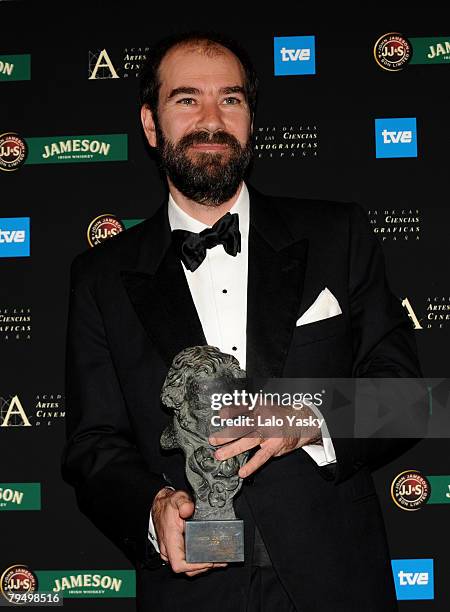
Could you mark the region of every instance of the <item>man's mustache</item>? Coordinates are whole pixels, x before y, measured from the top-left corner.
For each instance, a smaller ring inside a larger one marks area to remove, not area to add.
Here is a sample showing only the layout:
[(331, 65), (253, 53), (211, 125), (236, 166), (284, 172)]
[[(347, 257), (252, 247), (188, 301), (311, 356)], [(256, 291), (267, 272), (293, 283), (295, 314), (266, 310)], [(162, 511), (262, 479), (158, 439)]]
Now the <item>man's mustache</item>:
[(197, 132), (191, 133), (181, 138), (178, 144), (179, 148), (187, 148), (193, 145), (202, 144), (209, 144), (228, 145), (233, 148), (240, 147), (240, 144), (234, 136), (226, 132), (217, 132), (212, 134), (203, 131), (201, 132)]

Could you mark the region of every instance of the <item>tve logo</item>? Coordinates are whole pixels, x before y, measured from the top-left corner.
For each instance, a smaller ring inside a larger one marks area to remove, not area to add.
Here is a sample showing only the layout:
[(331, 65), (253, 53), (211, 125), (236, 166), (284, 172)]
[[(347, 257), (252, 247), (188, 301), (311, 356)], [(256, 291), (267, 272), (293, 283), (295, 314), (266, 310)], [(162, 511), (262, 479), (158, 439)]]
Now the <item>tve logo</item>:
[(387, 118), (385, 119), (375, 119), (375, 131), (376, 153), (376, 158), (394, 158), (417, 157), (417, 135), (416, 118)]
[(399, 600), (427, 600), (434, 599), (434, 588), (433, 559), (402, 559), (398, 560), (391, 560), (397, 598)]
[(291, 36), (289, 37), (274, 37), (274, 75), (279, 76), (292, 75), (315, 74), (315, 36)]
[(0, 257), (25, 257), (30, 255), (30, 217), (19, 217), (17, 218), (0, 218)]

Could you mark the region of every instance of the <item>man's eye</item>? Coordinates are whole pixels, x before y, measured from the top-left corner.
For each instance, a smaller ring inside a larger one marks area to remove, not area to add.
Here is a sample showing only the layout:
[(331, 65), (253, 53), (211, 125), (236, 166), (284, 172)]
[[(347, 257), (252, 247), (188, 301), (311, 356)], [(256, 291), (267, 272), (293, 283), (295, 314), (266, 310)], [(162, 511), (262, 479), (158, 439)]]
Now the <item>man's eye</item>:
[(235, 105), (240, 104), (241, 100), (239, 98), (233, 97), (228, 97), (223, 101), (225, 101), (227, 105)]
[(179, 104), (190, 105), (196, 101), (192, 98), (185, 98), (178, 100), (178, 102)]

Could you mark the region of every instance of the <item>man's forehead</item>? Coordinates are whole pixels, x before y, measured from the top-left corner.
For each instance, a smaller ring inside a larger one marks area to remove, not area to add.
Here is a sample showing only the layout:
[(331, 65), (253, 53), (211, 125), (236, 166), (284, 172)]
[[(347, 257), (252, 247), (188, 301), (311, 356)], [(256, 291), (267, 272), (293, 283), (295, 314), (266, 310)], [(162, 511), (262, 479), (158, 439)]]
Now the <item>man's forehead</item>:
[(198, 45), (185, 45), (173, 48), (165, 56), (160, 64), (159, 75), (162, 86), (170, 87), (189, 86), (191, 81), (203, 79), (210, 81), (224, 80), (219, 87), (227, 87), (235, 85), (243, 85), (244, 73), (242, 66), (238, 58), (230, 51), (220, 45), (209, 47)]

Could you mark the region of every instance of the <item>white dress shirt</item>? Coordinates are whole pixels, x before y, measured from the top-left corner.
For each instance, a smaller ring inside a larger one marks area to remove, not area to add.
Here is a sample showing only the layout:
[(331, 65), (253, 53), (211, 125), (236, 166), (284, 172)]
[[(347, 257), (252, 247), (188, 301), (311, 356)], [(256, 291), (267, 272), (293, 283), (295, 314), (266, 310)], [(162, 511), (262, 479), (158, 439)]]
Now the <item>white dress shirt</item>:
[[(205, 259), (195, 271), (191, 272), (182, 264), (188, 285), (208, 344), (219, 348), (222, 352), (234, 355), (238, 359), (241, 368), (245, 370), (246, 364), (247, 283), (248, 269), (248, 241), (250, 218), (250, 201), (247, 186), (243, 183), (238, 198), (229, 212), (239, 214), (239, 227), (241, 235), (241, 252), (234, 257), (227, 254), (221, 244), (207, 250)], [(169, 194), (168, 214), (171, 230), (182, 229), (198, 233), (209, 226), (190, 216), (177, 205), (173, 198)], [(335, 462), (336, 458), (332, 442), (324, 421), (322, 428), (323, 445), (306, 445), (301, 448), (310, 455), (319, 466)], [(153, 521), (150, 512), (149, 529), (149, 538), (159, 553)], [(323, 418), (317, 407), (310, 406), (318, 417)]]

